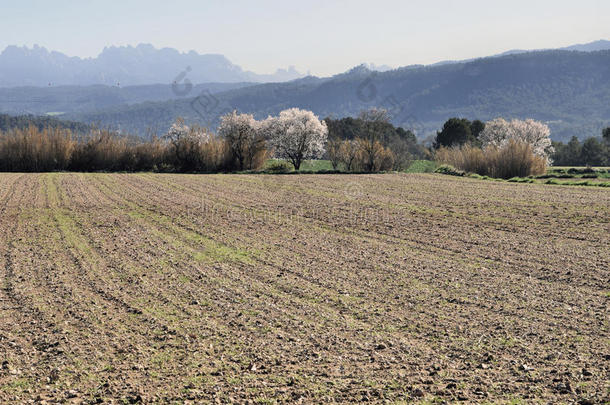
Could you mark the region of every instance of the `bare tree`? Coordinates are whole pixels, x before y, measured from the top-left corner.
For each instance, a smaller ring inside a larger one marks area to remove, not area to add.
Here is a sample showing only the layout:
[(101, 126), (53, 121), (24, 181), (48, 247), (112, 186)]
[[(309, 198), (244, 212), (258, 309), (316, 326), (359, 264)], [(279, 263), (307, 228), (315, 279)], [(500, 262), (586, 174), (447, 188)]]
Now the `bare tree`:
[(336, 137), (332, 137), (334, 138), (329, 139), (326, 146), (327, 154), (333, 168), (333, 170), (337, 170), (338, 167), (341, 162), (341, 147), (342, 143), (340, 139)]

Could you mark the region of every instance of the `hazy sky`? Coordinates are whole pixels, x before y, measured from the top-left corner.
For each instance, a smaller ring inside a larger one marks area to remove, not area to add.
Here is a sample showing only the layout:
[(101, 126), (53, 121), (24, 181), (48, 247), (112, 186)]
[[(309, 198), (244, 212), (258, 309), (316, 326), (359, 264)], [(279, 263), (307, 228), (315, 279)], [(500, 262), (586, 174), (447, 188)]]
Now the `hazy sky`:
[(484, 56), (516, 48), (525, 49), (552, 48), (610, 38), (610, 0), (560, 0), (548, 1), (526, 0), (497, 1), (489, 0), (310, 0), (304, 1), (248, 0), (174, 0), (170, 1), (140, 0), (102, 1), (52, 0), (0, 0), (0, 49), (10, 45), (39, 45), (74, 56), (97, 56), (106, 45), (135, 45), (139, 43), (150, 43), (157, 47), (171, 47), (184, 51), (194, 50), (200, 53), (221, 53), (245, 69), (267, 74), (279, 67), (295, 66), (298, 70), (318, 75), (328, 75), (344, 71), (363, 62), (396, 66), (433, 63), (442, 60)]

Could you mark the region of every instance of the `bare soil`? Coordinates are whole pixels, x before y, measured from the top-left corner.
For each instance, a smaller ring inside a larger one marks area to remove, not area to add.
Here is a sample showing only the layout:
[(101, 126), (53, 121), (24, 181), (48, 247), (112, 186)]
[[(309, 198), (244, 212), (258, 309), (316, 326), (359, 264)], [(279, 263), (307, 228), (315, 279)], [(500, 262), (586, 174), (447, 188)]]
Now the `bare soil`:
[(78, 403), (337, 402), (506, 403), (610, 403), (610, 193), (610, 189), (492, 182), (438, 175), (276, 175), (42, 174), (0, 174), (0, 403)]

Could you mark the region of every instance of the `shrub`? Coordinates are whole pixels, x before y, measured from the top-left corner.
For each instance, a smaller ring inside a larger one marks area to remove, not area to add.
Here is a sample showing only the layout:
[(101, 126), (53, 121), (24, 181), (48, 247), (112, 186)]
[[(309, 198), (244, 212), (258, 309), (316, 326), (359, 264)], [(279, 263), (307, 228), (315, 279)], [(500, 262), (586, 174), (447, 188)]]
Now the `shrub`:
[(464, 176), (465, 172), (461, 170), (459, 170), (450, 165), (446, 164), (439, 166), (434, 172), (448, 175), (459, 176)]
[(130, 166), (134, 158), (130, 152), (127, 144), (127, 140), (108, 130), (96, 130), (93, 134), (81, 139), (75, 148), (70, 161), (70, 169), (76, 171), (126, 171), (131, 169)]
[(588, 166), (584, 168), (570, 168), (566, 171), (570, 174), (580, 174), (591, 173), (595, 173), (595, 169), (594, 169), (589, 166)]
[(493, 179), (488, 176), (482, 176), (478, 174), (474, 173), (471, 173), (469, 176), (469, 177), (478, 179), (483, 180), (488, 180)]
[(393, 152), (382, 145), (380, 141), (370, 139), (356, 138), (356, 144), (358, 148), (358, 152), (356, 156), (356, 166), (367, 172), (375, 172), (391, 170), (394, 164), (395, 158)]
[(508, 178), (508, 182), (525, 183), (534, 183), (535, 181), (535, 180), (531, 178), (514, 177), (509, 179)]
[(532, 146), (528, 143), (511, 139), (502, 147), (491, 146), (485, 149), (486, 174), (492, 177), (508, 179), (512, 177), (525, 177), (531, 175), (538, 175), (546, 172), (546, 158), (533, 153)]
[(581, 178), (595, 178), (599, 177), (598, 173), (586, 173), (581, 176)]
[(22, 171), (27, 172), (44, 171), (65, 170), (68, 166), (75, 143), (70, 130), (55, 128), (45, 128), (40, 130), (32, 125), (25, 129), (14, 129), (5, 134), (0, 135), (0, 170), (7, 171)]
[(379, 157), (377, 165), (377, 171), (385, 171), (392, 170), (395, 166), (396, 159), (396, 155), (388, 148), (384, 148), (382, 152)]
[[(112, 131), (92, 129), (91, 132), (76, 139), (69, 130), (57, 128), (45, 128), (41, 130), (32, 126), (26, 129), (15, 129), (5, 133), (0, 133), (0, 171), (51, 171), (62, 170), (85, 171), (156, 171), (179, 172), (213, 172), (235, 169), (235, 162), (226, 139), (219, 137), (200, 127), (188, 128), (182, 121), (178, 121), (162, 139), (151, 137), (148, 141), (138, 137), (124, 136)], [(256, 168), (261, 167), (267, 157), (267, 148), (258, 149), (248, 148), (245, 161)]]
[(210, 132), (205, 128), (195, 126), (191, 128), (185, 125), (183, 121), (179, 119), (172, 126), (168, 132), (163, 138), (168, 144), (168, 163), (172, 164), (179, 172), (212, 172), (231, 169), (233, 157), (229, 146), (226, 140), (216, 136)]
[(165, 162), (167, 151), (166, 145), (157, 138), (156, 137), (147, 142), (140, 142), (133, 146), (133, 154), (135, 161), (133, 168), (134, 171), (157, 171), (161, 169)]
[(166, 167), (167, 151), (167, 145), (156, 137), (146, 141), (136, 137), (129, 138), (107, 130), (97, 130), (81, 138), (75, 147), (70, 160), (69, 169), (75, 171), (157, 171), (162, 168)]
[(291, 171), (292, 169), (291, 165), (287, 162), (283, 161), (274, 161), (268, 166), (267, 170), (272, 173), (287, 173)]
[(437, 151), (436, 156), (437, 162), (451, 165), (461, 170), (478, 174), (484, 176), (507, 179), (542, 174), (546, 172), (546, 158), (533, 153), (532, 146), (528, 143), (513, 139), (509, 139), (503, 146), (490, 145), (484, 149), (477, 148), (469, 145), (459, 148), (442, 148)]
[(233, 170), (232, 161), (229, 148), (226, 141), (212, 134), (211, 133), (204, 143), (200, 145), (199, 152), (199, 165), (196, 169), (195, 172), (215, 172), (225, 170)]
[(446, 163), (453, 166), (470, 173), (477, 173), (483, 175), (487, 174), (485, 157), (481, 149), (470, 145), (467, 145), (462, 147), (448, 148), (441, 147), (436, 153), (436, 160), (439, 162)]

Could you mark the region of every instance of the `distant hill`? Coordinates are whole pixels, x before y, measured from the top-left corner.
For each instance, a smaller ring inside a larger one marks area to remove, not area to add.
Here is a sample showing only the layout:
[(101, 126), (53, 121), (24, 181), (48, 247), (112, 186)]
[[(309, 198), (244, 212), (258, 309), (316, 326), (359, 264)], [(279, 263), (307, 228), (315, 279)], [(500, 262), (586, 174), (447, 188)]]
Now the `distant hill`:
[(62, 53), (48, 50), (43, 47), (36, 46), (32, 48), (12, 46), (7, 47), (0, 55), (0, 87), (29, 86), (84, 85), (100, 84), (116, 86), (151, 84), (170, 84), (175, 80), (179, 81), (187, 79), (194, 83), (219, 82), (231, 83), (242, 82), (278, 82), (291, 80), (303, 76), (292, 67), (285, 69), (278, 69), (275, 74), (263, 75), (247, 71), (232, 63), (224, 55), (214, 54), (199, 54), (193, 51), (183, 53), (171, 48), (156, 49), (152, 45), (141, 44), (135, 47), (130, 46), (105, 48), (96, 58), (69, 57)]
[(605, 50), (610, 50), (610, 41), (606, 40), (600, 40), (584, 44), (578, 44), (562, 48), (560, 50), (569, 50), (576, 51), (589, 52)]
[(117, 106), (154, 101), (164, 101), (181, 98), (192, 97), (201, 94), (213, 94), (225, 91), (253, 85), (256, 83), (205, 83), (188, 86), (183, 83), (178, 83), (174, 85), (166, 84), (146, 85), (122, 87), (101, 85), (83, 86), (21, 87), (0, 88), (0, 112), (16, 115), (23, 114), (32, 114), (36, 115), (83, 112), (89, 112)]
[[(584, 52), (592, 52), (604, 50), (610, 50), (610, 41), (606, 40), (600, 40), (584, 44), (577, 44), (569, 46), (556, 49), (557, 50), (575, 51)], [(553, 50), (551, 49), (525, 50), (516, 49), (504, 52), (494, 56), (500, 56), (511, 55), (529, 52), (538, 51)]]
[(599, 134), (599, 130), (610, 123), (610, 51), (585, 52), (567, 51), (540, 51), (479, 59), (465, 63), (455, 63), (436, 66), (412, 66), (384, 72), (374, 72), (361, 65), (346, 73), (327, 78), (307, 77), (289, 82), (265, 84), (230, 90), (213, 95), (160, 102), (152, 102), (88, 113), (68, 114), (67, 118), (118, 126), (125, 130), (143, 132), (147, 127), (167, 128), (176, 117), (182, 116), (189, 122), (197, 122), (211, 126), (217, 125), (219, 115), (232, 109), (252, 113), (260, 119), (290, 107), (309, 108), (321, 117), (332, 116), (339, 117), (357, 114), (360, 110), (374, 106), (386, 107), (392, 115), (394, 124), (413, 129), (420, 138), (435, 132), (449, 116), (458, 116), (486, 120), (498, 117), (533, 118), (547, 122), (551, 127), (554, 139), (564, 140), (573, 135), (581, 137)]
[[(539, 49), (531, 50), (515, 49), (503, 52), (502, 53), (490, 56), (491, 57), (496, 57), (512, 55), (530, 52), (534, 52), (554, 50), (562, 50), (586, 52), (591, 52), (605, 50), (610, 50), (610, 41), (606, 40), (598, 40), (584, 44), (577, 44), (565, 47), (552, 49)], [(453, 60), (448, 60), (435, 63), (431, 66), (435, 66), (453, 63), (462, 63), (471, 62), (479, 58), (472, 58), (470, 59), (457, 61)]]

